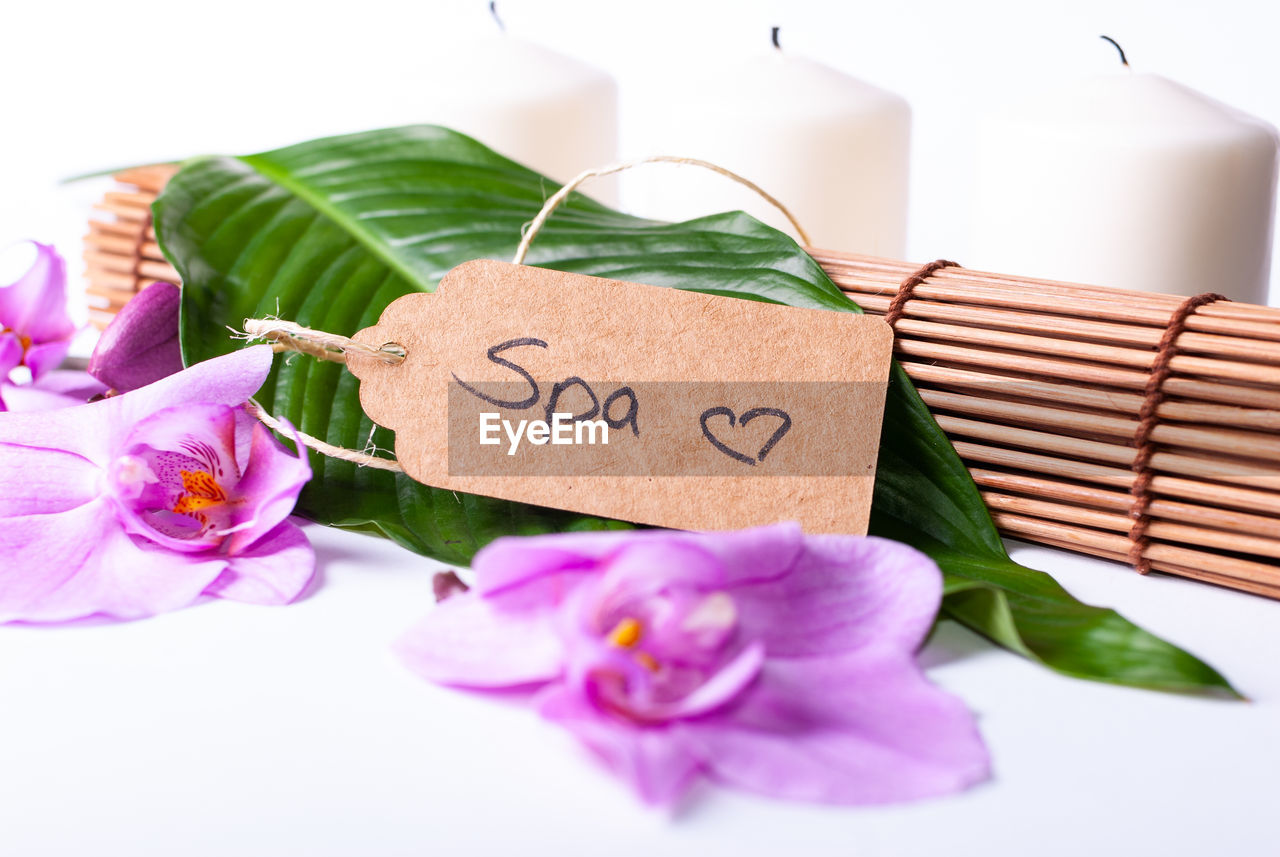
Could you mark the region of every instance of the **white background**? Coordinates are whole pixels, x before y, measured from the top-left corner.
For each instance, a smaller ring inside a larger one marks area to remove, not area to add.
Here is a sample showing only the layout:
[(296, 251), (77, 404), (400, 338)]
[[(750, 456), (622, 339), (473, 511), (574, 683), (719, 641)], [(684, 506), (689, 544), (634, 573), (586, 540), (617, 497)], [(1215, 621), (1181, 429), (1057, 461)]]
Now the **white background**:
[[(641, 809), (561, 734), (518, 707), (426, 686), (395, 664), (387, 644), (430, 605), (430, 563), (370, 538), (308, 528), (322, 555), (323, 583), (304, 602), (281, 610), (218, 603), (130, 625), (58, 629), (0, 628), (0, 854), (200, 855), (599, 854), (1207, 854), (1265, 855), (1280, 852), (1272, 821), (1280, 791), (1280, 604), (1036, 548), (1020, 548), (1018, 559), (1052, 572), (1082, 598), (1109, 605), (1210, 660), (1255, 701), (1250, 704), (1180, 698), (1059, 678), (951, 628), (925, 650), (931, 676), (975, 709), (994, 756), (996, 780), (955, 798), (895, 808), (846, 810), (779, 804), (706, 788), (672, 818)], [(70, 258), (99, 183), (55, 188), (62, 175), (211, 151), (242, 152), (380, 124), (385, 105), (433, 86), (461, 85), (414, 76), (415, 62), (452, 33), (488, 27), (482, 4), (217, 2), (7, 3), (0, 16), (0, 243), (26, 236), (56, 240)], [(623, 88), (623, 155), (645, 155), (645, 132), (687, 72), (763, 46), (771, 25), (782, 25), (784, 46), (906, 95), (915, 110), (911, 256), (965, 258), (975, 118), (998, 105), (1115, 62), (1099, 32), (1119, 38), (1137, 68), (1163, 73), (1274, 123), (1280, 122), (1280, 19), (1273, 4), (1260, 2), (882, 3), (589, 2), (506, 0), (500, 8), (510, 30), (611, 70)]]
[[(785, 50), (822, 61), (907, 97), (914, 110), (912, 198), (908, 255), (914, 259), (952, 258), (977, 267), (968, 251), (975, 129), (980, 116), (1066, 81), (1117, 67), (1115, 51), (1097, 37), (1104, 32), (1124, 44), (1134, 69), (1166, 75), (1258, 117), (1280, 125), (1280, 52), (1275, 49), (1280, 7), (1266, 0), (1195, 1), (1083, 0), (1056, 2), (909, 0), (902, 2), (679, 0), (612, 2), (581, 0), (500, 0), (499, 10), (510, 31), (613, 72), (622, 89), (622, 156), (651, 155), (646, 130), (662, 120), (664, 101), (681, 95), (682, 78), (768, 46), (769, 27), (780, 25)], [(55, 236), (71, 250), (83, 229), (83, 206), (102, 190), (100, 184), (48, 192), (57, 178), (122, 165), (209, 153), (243, 153), (401, 120), (404, 106), (429, 87), (465, 86), (465, 81), (427, 80), (416, 70), (425, 56), (452, 37), (492, 31), (485, 2), (467, 2), (222, 0), (216, 3), (135, 0), (7, 3), (0, 15), (0, 150), (5, 168), (0, 215), (0, 242), (21, 235)], [(625, 181), (678, 181), (678, 170), (664, 176), (656, 169)]]

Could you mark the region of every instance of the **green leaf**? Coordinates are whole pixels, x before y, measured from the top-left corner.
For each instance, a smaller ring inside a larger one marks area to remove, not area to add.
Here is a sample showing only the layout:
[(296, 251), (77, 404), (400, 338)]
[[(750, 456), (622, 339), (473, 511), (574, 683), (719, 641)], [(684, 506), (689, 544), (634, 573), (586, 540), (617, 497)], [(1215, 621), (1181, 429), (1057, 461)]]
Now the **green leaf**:
[[(277, 315), (310, 327), (346, 335), (373, 324), (390, 300), (412, 291), (430, 291), (451, 267), (474, 258), (510, 259), (522, 231), (556, 185), (464, 136), (438, 127), (416, 126), (321, 140), (247, 157), (194, 159), (173, 179), (154, 207), (160, 244), (184, 280), (182, 345), (188, 364), (237, 348), (227, 331), (247, 318)], [(1047, 576), (1012, 563), (965, 468), (899, 366), (895, 367), (888, 398), (873, 513), (872, 532), (914, 544), (934, 556), (948, 576), (944, 613), (1004, 646), (1069, 675), (1169, 690), (1229, 688), (1224, 679), (1206, 665), (1108, 611), (1080, 604)], [(792, 239), (739, 212), (674, 224), (634, 219), (575, 193), (540, 232), (527, 262), (557, 269), (803, 307), (858, 311)], [(315, 477), (300, 499), (299, 512), (328, 524), (378, 530), (413, 551), (464, 564), (480, 547), (500, 535), (627, 526), (617, 522), (429, 488), (407, 478), (312, 454)], [(372, 425), (358, 404), (356, 380), (336, 364), (282, 357), (258, 398), (270, 411), (331, 444), (360, 449), (393, 447), (391, 434)]]

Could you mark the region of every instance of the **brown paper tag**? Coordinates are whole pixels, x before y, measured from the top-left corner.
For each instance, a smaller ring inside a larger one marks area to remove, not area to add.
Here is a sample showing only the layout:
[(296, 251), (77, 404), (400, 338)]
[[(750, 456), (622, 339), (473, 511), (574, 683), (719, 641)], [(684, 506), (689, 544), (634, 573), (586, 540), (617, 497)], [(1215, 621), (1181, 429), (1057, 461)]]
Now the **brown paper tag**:
[(395, 454), (409, 476), (428, 485), (653, 525), (685, 529), (728, 529), (796, 519), (810, 532), (865, 533), (868, 521), (892, 344), (892, 331), (882, 320), (857, 314), (796, 308), (480, 260), (461, 265), (445, 275), (436, 293), (404, 296), (387, 307), (377, 324), (354, 338), (374, 348), (397, 342), (407, 355), (397, 366), (351, 353), (347, 367), (361, 380), (360, 402), (372, 420), (396, 432)]

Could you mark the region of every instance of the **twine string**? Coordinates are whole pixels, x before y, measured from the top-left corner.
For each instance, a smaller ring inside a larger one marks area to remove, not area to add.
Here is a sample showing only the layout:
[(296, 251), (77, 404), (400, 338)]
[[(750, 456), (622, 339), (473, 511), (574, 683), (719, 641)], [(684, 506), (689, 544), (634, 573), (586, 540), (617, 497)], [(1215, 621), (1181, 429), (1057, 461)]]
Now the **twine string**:
[(1150, 487), (1155, 474), (1150, 464), (1155, 450), (1151, 435), (1159, 420), (1157, 412), (1165, 396), (1164, 385), (1172, 371), (1172, 361), (1179, 351), (1177, 343), (1190, 317), (1202, 306), (1229, 299), (1220, 294), (1206, 293), (1187, 298), (1174, 312), (1158, 344), (1156, 353), (1144, 391), (1144, 398), (1139, 413), (1139, 421), (1133, 440), (1135, 454), (1131, 468), (1136, 475), (1130, 492), (1132, 499), (1129, 514), (1133, 521), (1128, 534), (1130, 545), (1128, 560), (1139, 573), (1146, 574), (1151, 571), (1151, 562), (1144, 556), (1150, 543), (1147, 531), (1150, 521), (1148, 510), (1152, 499)]
[(363, 466), (394, 472), (404, 472), (402, 467), (395, 458), (385, 458), (330, 444), (284, 423), (270, 415), (256, 400), (250, 399), (244, 406), (245, 411), (268, 427), (286, 437), (295, 437), (304, 445), (328, 457), (350, 462)]
[(884, 319), (894, 329), (904, 313), (906, 305), (914, 296), (915, 289), (939, 270), (949, 267), (960, 267), (958, 263), (940, 258), (923, 266), (901, 283), (885, 314)]
[(513, 264), (523, 264), (533, 241), (553, 212), (580, 186), (591, 179), (618, 173), (651, 163), (666, 163), (699, 167), (726, 177), (746, 187), (758, 195), (784, 215), (805, 246), (812, 243), (807, 233), (787, 207), (752, 181), (719, 165), (699, 159), (666, 155), (657, 155), (583, 171), (572, 179), (548, 199), (525, 231), (512, 260)]
[(274, 351), (302, 353), (320, 360), (340, 363), (345, 365), (349, 354), (355, 353), (369, 356), (389, 365), (397, 365), (403, 362), (406, 355), (403, 347), (396, 343), (388, 343), (376, 348), (356, 341), (348, 337), (304, 327), (293, 322), (272, 318), (259, 319), (245, 319), (243, 337), (248, 341), (261, 341), (270, 342)]

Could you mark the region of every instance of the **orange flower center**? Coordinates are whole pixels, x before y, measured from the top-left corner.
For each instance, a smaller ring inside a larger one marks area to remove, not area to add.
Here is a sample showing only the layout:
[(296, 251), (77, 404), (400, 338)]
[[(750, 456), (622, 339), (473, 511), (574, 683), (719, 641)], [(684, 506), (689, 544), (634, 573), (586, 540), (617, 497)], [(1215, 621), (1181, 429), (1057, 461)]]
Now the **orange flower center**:
[(186, 515), (203, 520), (202, 511), (227, 502), (227, 496), (222, 488), (208, 472), (181, 470), (180, 474), (183, 485), (183, 491), (178, 497), (173, 508), (174, 513)]
[[(640, 641), (643, 634), (643, 625), (639, 620), (633, 617), (626, 617), (619, 621), (608, 635), (607, 639), (610, 644), (625, 649), (634, 649)], [(650, 653), (643, 651), (637, 651), (634, 655), (635, 660), (648, 670), (655, 673), (661, 665)]]

